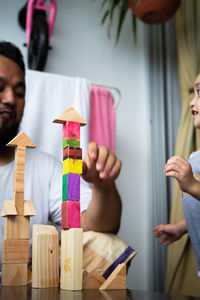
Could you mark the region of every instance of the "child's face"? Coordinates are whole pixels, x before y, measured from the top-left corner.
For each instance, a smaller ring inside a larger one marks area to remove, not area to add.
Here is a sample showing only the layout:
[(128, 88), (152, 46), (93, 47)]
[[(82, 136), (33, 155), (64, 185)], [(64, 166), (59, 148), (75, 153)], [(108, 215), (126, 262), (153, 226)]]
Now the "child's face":
[(194, 97), (190, 103), (190, 106), (193, 117), (194, 123), (194, 127), (200, 129), (200, 73), (195, 80), (194, 89)]

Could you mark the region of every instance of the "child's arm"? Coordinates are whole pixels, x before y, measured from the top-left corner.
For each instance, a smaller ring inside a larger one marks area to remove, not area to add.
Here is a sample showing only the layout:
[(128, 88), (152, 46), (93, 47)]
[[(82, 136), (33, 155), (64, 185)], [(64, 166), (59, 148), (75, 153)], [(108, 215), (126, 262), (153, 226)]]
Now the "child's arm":
[(192, 170), (190, 163), (181, 157), (179, 156), (173, 156), (166, 163), (164, 172), (166, 176), (167, 176), (175, 178), (178, 182), (181, 190), (184, 192), (188, 193), (197, 199), (200, 200), (200, 182), (195, 179), (193, 175)]
[(171, 224), (161, 225), (163, 224), (154, 227), (153, 230), (156, 238), (158, 238), (163, 237), (158, 242), (164, 245), (167, 246), (171, 244), (179, 239), (186, 233), (187, 233), (187, 228), (185, 219), (184, 219), (179, 222), (175, 224)]

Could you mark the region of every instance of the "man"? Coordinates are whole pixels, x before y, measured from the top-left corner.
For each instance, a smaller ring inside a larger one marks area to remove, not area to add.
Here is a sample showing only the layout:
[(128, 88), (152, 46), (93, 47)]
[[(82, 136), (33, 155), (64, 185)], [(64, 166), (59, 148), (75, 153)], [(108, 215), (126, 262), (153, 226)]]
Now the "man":
[[(13, 44), (6, 42), (0, 42), (0, 179), (0, 204), (2, 209), (3, 201), (12, 199), (12, 186), (14, 162), (14, 148), (5, 146), (9, 141), (16, 136), (23, 113), (25, 101), (25, 69), (22, 55), (18, 48)], [(92, 230), (96, 231), (117, 233), (120, 225), (121, 211), (121, 200), (116, 188), (114, 180), (119, 176), (121, 165), (121, 161), (104, 146), (99, 146), (95, 143), (89, 143), (87, 153), (83, 161), (83, 172), (82, 179), (90, 184), (92, 190), (91, 199), (83, 205), (82, 211), (81, 222), (84, 231)], [(34, 150), (28, 150), (26, 156), (25, 179), (25, 185), (24, 190), (25, 200), (32, 200), (36, 210), (36, 216), (31, 218), (31, 223), (47, 224), (49, 220), (60, 225), (61, 219), (61, 207), (62, 171), (62, 164), (50, 155)], [(3, 238), (3, 218), (0, 219), (0, 229), (1, 241)], [(84, 195), (91, 195), (87, 191)]]

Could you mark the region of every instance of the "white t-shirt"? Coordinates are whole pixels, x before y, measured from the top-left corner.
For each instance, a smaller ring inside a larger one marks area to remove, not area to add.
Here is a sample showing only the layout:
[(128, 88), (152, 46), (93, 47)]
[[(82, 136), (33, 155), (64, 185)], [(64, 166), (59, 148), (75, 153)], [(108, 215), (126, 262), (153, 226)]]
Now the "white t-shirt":
[[(63, 168), (62, 163), (52, 156), (52, 155), (32, 149), (26, 149), (26, 159), (24, 181), (24, 200), (32, 200), (36, 212), (36, 216), (30, 218), (30, 230), (31, 228), (30, 239), (32, 235), (32, 224), (51, 224), (52, 221), (57, 224), (60, 230), (61, 218), (62, 186), (62, 180)], [(13, 182), (14, 160), (10, 163), (0, 167), (0, 210), (1, 212), (4, 200), (12, 200), (13, 186)], [(81, 211), (82, 212), (87, 209), (89, 203), (91, 198), (91, 190), (88, 184), (81, 179), (80, 199)], [(0, 259), (1, 261), (2, 241), (4, 238), (4, 217), (0, 217)]]

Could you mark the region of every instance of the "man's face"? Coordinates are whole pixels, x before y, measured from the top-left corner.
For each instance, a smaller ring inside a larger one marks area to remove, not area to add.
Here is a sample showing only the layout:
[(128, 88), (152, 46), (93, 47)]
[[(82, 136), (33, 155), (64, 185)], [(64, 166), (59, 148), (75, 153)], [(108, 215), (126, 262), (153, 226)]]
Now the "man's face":
[(20, 67), (13, 61), (5, 57), (0, 55), (0, 146), (4, 146), (7, 143), (13, 138), (14, 138), (18, 131), (19, 126), (23, 113), (24, 106), (25, 100), (25, 82), (24, 75)]

